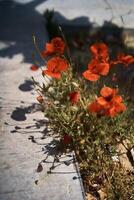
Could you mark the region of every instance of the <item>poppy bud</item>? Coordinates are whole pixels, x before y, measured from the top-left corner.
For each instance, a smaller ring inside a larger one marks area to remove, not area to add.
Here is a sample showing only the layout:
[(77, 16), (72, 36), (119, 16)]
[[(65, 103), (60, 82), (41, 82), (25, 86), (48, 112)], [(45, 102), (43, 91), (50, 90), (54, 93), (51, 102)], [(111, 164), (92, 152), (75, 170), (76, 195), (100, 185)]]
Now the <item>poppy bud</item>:
[(36, 71), (40, 68), (36, 65), (33, 65), (29, 68), (33, 71)]
[(80, 98), (80, 92), (78, 91), (79, 92), (75, 91), (77, 92), (73, 92), (69, 94), (70, 99), (71, 103), (76, 104), (77, 104)]
[(39, 103), (42, 103), (43, 101), (43, 97), (41, 95), (36, 98)]

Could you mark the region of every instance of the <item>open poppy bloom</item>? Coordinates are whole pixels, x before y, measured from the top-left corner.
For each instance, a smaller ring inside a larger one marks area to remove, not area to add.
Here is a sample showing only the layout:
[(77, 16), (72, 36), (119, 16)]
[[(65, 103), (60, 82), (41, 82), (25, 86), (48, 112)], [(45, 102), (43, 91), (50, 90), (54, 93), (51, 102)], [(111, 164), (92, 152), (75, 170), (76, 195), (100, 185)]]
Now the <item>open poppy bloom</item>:
[(66, 60), (61, 58), (57, 56), (54, 57), (48, 60), (47, 65), (47, 69), (42, 71), (44, 72), (41, 74), (46, 75), (47, 75), (57, 79), (60, 79), (61, 77), (61, 72), (66, 71), (68, 67), (68, 64)]
[(36, 98), (39, 103), (42, 103), (43, 101), (43, 96), (40, 95)]
[(33, 65), (29, 68), (33, 71), (36, 71), (40, 68), (36, 65)]
[(50, 43), (46, 43), (45, 48), (45, 50), (41, 53), (43, 57), (52, 55), (56, 53), (62, 55), (64, 53), (65, 45), (64, 41), (59, 37), (56, 37), (52, 39)]
[(101, 116), (108, 116), (113, 117), (117, 114), (121, 112), (124, 112), (126, 110), (126, 106), (124, 105), (122, 101), (123, 101), (121, 96), (118, 95), (118, 90), (114, 88), (114, 89), (107, 87), (103, 87), (100, 92), (101, 96), (99, 97), (93, 102), (88, 106), (88, 110), (91, 112), (96, 113)]
[(84, 77), (88, 80), (93, 81), (97, 81), (100, 77), (100, 75), (105, 76), (109, 73), (109, 69), (110, 67), (108, 63), (104, 62), (105, 63), (101, 62), (98, 62), (98, 60), (92, 60), (88, 65), (88, 70), (86, 70), (83, 74)]
[(98, 43), (93, 45), (90, 47), (90, 50), (92, 54), (95, 59), (100, 59), (104, 61), (107, 61), (109, 57), (108, 52), (108, 46), (107, 48), (106, 44), (102, 43)]
[(88, 65), (88, 70), (86, 70), (83, 74), (84, 77), (88, 80), (93, 81), (97, 81), (100, 77), (100, 75), (105, 76), (109, 73), (109, 70), (110, 66), (108, 62), (109, 59), (108, 48), (104, 43), (98, 43), (96, 44), (91, 46), (90, 48), (93, 58), (89, 64)]
[(78, 91), (74, 92), (73, 92), (69, 94), (70, 99), (71, 103), (76, 104), (77, 104), (80, 98), (80, 92)]
[(112, 62), (112, 64), (117, 64), (121, 63), (125, 65), (126, 67), (130, 64), (134, 62), (134, 57), (130, 55), (126, 55), (122, 53), (118, 55), (117, 60)]

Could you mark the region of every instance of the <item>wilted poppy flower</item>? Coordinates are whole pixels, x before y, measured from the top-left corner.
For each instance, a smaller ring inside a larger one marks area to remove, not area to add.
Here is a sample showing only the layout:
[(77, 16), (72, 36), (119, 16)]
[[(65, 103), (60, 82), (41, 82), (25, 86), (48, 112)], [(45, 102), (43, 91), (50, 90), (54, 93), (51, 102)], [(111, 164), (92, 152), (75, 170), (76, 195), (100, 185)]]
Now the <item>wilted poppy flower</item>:
[(61, 54), (63, 54), (64, 53), (65, 45), (64, 41), (59, 37), (56, 37), (52, 39), (50, 43), (46, 43), (45, 48), (45, 50), (41, 52), (42, 56), (45, 56), (43, 57), (48, 56), (49, 56), (56, 53)]
[(108, 48), (106, 44), (102, 43), (98, 43), (93, 45), (90, 47), (90, 50), (92, 54), (95, 59), (100, 59), (106, 61), (107, 61), (109, 56), (108, 53)]
[(69, 94), (69, 95), (71, 103), (76, 104), (77, 104), (80, 98), (80, 92), (78, 91), (76, 91)]
[(68, 64), (66, 60), (61, 58), (57, 56), (55, 57), (54, 57), (48, 60), (47, 65), (47, 69), (45, 70), (43, 70), (43, 75), (45, 75), (45, 74), (54, 78), (59, 79), (61, 78), (61, 72), (66, 71), (68, 67)]
[(84, 77), (88, 80), (93, 81), (97, 81), (100, 77), (100, 75), (105, 76), (109, 73), (109, 64), (107, 63), (100, 63), (96, 60), (92, 60), (88, 65), (88, 70), (86, 70), (83, 74)]
[(33, 65), (29, 68), (33, 71), (36, 71), (40, 68), (36, 65)]
[(88, 110), (91, 112), (96, 113), (101, 116), (108, 116), (113, 117), (117, 114), (126, 110), (126, 106), (124, 105), (122, 101), (123, 101), (121, 96), (118, 95), (118, 90), (114, 88), (113, 89), (108, 87), (103, 87), (100, 92), (101, 96), (99, 97), (93, 102), (88, 106)]
[(40, 104), (41, 103), (43, 102), (43, 96), (40, 95), (36, 98)]

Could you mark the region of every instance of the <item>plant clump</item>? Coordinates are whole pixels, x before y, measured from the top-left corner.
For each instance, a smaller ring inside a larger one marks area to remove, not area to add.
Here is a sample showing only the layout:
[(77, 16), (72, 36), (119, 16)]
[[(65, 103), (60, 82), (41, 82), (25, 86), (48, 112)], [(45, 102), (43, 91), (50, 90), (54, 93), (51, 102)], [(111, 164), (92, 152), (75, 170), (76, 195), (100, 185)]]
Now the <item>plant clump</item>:
[[(107, 45), (103, 43), (97, 43), (90, 46), (91, 59), (87, 65), (89, 69), (85, 69), (81, 76), (77, 73), (74, 72), (75, 64), (71, 62), (69, 51), (64, 38), (56, 37), (46, 44), (44, 50), (40, 53), (46, 61), (46, 65), (42, 69), (42, 76), (45, 78), (50, 78), (49, 84), (44, 83), (40, 85), (35, 82), (38, 93), (37, 100), (42, 105), (45, 115), (49, 120), (49, 124), (54, 133), (58, 134), (60, 141), (65, 150), (69, 149), (74, 151), (78, 162), (85, 190), (85, 192), (93, 195), (97, 199), (102, 199), (99, 193), (100, 189), (105, 191), (105, 199), (110, 200), (129, 200), (134, 199), (133, 185), (134, 181), (132, 174), (134, 173), (124, 169), (120, 162), (119, 157), (123, 153), (118, 150), (118, 145), (120, 144), (124, 145), (125, 140), (129, 142), (126, 146), (126, 151), (130, 153), (134, 145), (134, 139), (133, 134), (134, 126), (133, 122), (134, 112), (133, 104), (117, 85), (113, 78), (115, 75), (112, 70), (121, 64), (123, 68), (128, 68), (130, 63), (134, 63), (134, 56), (121, 54), (114, 59), (110, 58), (109, 50)], [(129, 163), (133, 166), (133, 161)], [(108, 76), (110, 81), (108, 81)]]

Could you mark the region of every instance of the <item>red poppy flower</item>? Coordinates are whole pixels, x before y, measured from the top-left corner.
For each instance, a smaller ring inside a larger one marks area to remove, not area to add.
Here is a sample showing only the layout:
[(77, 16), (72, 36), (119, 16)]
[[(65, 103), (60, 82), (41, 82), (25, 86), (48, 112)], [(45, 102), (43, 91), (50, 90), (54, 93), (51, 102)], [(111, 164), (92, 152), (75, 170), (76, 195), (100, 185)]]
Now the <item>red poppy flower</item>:
[(36, 65), (33, 65), (29, 68), (33, 71), (36, 71), (40, 68)]
[(102, 43), (98, 43), (93, 45), (90, 47), (90, 50), (92, 54), (95, 59), (100, 59), (106, 61), (107, 61), (109, 56), (108, 55), (108, 46), (107, 48), (106, 44)]
[(93, 81), (97, 81), (100, 77), (100, 75), (105, 76), (109, 73), (109, 70), (110, 66), (108, 62), (109, 59), (108, 48), (104, 43), (99, 43), (92, 45), (90, 48), (93, 58), (89, 64), (88, 65), (88, 70), (86, 70), (83, 74), (84, 77), (88, 80)]
[(113, 63), (113, 65), (121, 63), (125, 65), (126, 67), (130, 64), (134, 62), (134, 57), (130, 55), (126, 55), (122, 53), (118, 55), (117, 60), (111, 62), (112, 65)]
[(43, 57), (48, 56), (49, 56), (56, 53), (61, 54), (63, 54), (64, 53), (65, 45), (64, 41), (59, 37), (56, 37), (52, 39), (50, 43), (46, 43), (45, 48), (45, 50), (41, 53)]
[(91, 81), (96, 81), (101, 77), (97, 74), (93, 73), (89, 70), (86, 70), (83, 74), (84, 78)]
[(100, 92), (101, 96), (99, 97), (93, 102), (88, 106), (88, 110), (91, 112), (96, 113), (99, 115), (104, 116), (108, 116), (113, 117), (117, 114), (121, 112), (124, 112), (126, 110), (126, 106), (124, 105), (122, 101), (123, 101), (122, 97), (118, 95), (117, 96), (118, 90), (114, 88), (114, 89), (107, 87), (103, 87)]
[(132, 63), (134, 62), (134, 57), (130, 55), (119, 54), (118, 57), (119, 62), (120, 62), (127, 66)]
[(43, 101), (43, 96), (40, 95), (36, 98), (39, 103), (42, 103)]
[(100, 63), (96, 60), (92, 60), (88, 65), (88, 70), (86, 70), (83, 74), (84, 77), (88, 80), (93, 81), (97, 81), (100, 77), (100, 75), (106, 76), (109, 72), (109, 64), (107, 63)]
[(76, 104), (77, 104), (80, 98), (80, 92), (78, 91), (74, 92), (73, 92), (69, 94), (70, 99), (71, 103)]
[(45, 70), (43, 70), (43, 75), (45, 75), (45, 74), (57, 79), (60, 79), (61, 77), (61, 72), (66, 71), (68, 67), (68, 64), (66, 60), (61, 58), (57, 56), (55, 57), (54, 57), (48, 60), (47, 65), (47, 69)]

